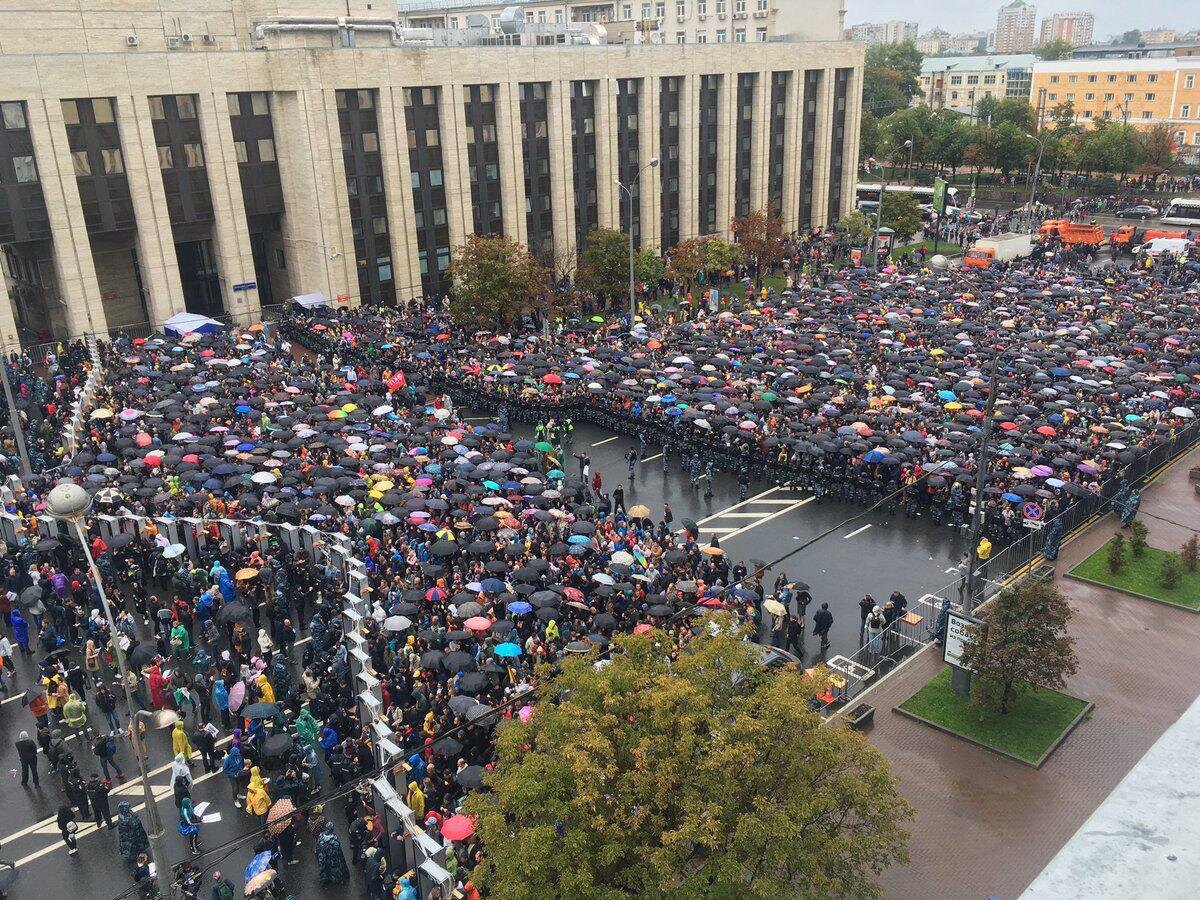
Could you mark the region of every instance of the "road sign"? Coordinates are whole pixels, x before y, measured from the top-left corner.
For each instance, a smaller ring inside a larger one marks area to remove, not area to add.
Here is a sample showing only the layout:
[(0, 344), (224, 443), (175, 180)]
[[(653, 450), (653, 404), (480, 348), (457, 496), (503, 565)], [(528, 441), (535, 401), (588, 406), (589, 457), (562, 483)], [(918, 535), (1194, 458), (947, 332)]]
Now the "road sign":
[(1041, 520), (1044, 514), (1044, 510), (1042, 506), (1035, 502), (1026, 502), (1022, 508), (1023, 514), (1026, 519), (1037, 521)]
[(232, 290), (236, 292), (248, 291), (256, 289), (256, 281), (250, 281), (232, 285)]
[(944, 661), (962, 669), (961, 661), (963, 648), (970, 635), (969, 628), (978, 623), (977, 619), (960, 612), (950, 611), (948, 614), (943, 652)]

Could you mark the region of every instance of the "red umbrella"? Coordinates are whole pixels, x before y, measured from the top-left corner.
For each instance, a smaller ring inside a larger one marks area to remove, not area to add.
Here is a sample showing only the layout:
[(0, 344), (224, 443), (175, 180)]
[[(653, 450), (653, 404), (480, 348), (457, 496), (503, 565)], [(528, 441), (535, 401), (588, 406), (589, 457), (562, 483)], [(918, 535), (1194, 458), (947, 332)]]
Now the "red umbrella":
[(1054, 436), (1057, 432), (1053, 427), (1046, 425), (1037, 428), (1036, 432), (1041, 435), (1048, 436)]
[(547, 384), (556, 385), (562, 384), (562, 378), (557, 374), (552, 372), (543, 376), (542, 381)]
[(448, 839), (457, 841), (464, 840), (472, 835), (475, 830), (475, 818), (459, 814), (451, 817), (442, 823), (441, 834)]

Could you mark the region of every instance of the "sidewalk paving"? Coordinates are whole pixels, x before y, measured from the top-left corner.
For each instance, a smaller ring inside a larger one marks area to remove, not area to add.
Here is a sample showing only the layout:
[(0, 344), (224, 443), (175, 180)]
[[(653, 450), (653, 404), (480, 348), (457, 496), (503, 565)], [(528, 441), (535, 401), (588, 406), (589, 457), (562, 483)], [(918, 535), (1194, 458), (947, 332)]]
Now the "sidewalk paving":
[[(910, 847), (912, 862), (883, 874), (884, 893), (889, 898), (961, 897), (1016, 897), (1026, 888), (1163, 733), (1189, 708), (1200, 692), (1195, 674), (1200, 665), (1200, 644), (1194, 639), (1200, 618), (1192, 612), (1130, 597), (1106, 588), (1060, 578), (1117, 531), (1117, 521), (1110, 515), (1064, 547), (1057, 563), (1058, 584), (1070, 599), (1074, 614), (1070, 628), (1079, 658), (1079, 673), (1068, 682), (1067, 692), (1097, 704), (1091, 718), (1079, 725), (1040, 770), (1030, 768), (901, 717), (892, 710), (923, 686), (941, 668), (940, 649), (927, 650), (864, 698), (878, 710), (868, 738), (888, 757), (900, 778), (902, 792), (917, 810)], [(1200, 529), (1200, 501), (1187, 480), (1187, 470), (1200, 460), (1200, 448), (1186, 455), (1143, 492), (1142, 509)], [(1146, 517), (1150, 545), (1176, 550), (1191, 531)]]

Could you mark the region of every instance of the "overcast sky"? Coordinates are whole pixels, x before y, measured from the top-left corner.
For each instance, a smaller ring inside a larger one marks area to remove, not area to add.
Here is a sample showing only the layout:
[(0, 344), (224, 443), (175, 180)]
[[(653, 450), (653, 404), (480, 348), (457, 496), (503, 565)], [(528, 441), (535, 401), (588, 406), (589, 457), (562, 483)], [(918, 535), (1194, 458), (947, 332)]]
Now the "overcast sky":
[[(898, 19), (919, 22), (922, 34), (936, 25), (952, 33), (981, 31), (994, 28), (996, 11), (1002, 4), (997, 0), (985, 0), (981, 3), (965, 3), (960, 0), (846, 0), (847, 24)], [(1165, 26), (1186, 30), (1200, 26), (1200, 10), (1194, 0), (1141, 0), (1137, 3), (1112, 0), (1084, 0), (1078, 2), (1051, 2), (1035, 2), (1039, 21), (1043, 16), (1057, 12), (1090, 10), (1096, 15), (1096, 40), (1104, 40), (1110, 35), (1134, 28)], [(783, 0), (798, 3), (805, 0)]]

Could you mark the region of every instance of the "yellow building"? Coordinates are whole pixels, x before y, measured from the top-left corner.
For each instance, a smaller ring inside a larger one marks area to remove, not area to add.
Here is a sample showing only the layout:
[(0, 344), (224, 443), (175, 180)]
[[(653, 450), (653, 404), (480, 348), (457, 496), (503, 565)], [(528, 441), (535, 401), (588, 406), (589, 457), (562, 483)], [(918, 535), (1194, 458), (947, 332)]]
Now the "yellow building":
[(1140, 128), (1166, 122), (1172, 126), (1181, 151), (1186, 157), (1195, 158), (1200, 151), (1200, 57), (1164, 57), (1139, 59), (1115, 58), (1037, 62), (1034, 67), (1030, 99), (1036, 107), (1039, 103), (1040, 91), (1045, 90), (1046, 115), (1056, 106), (1070, 101), (1073, 105), (1078, 123), (1087, 124), (1102, 120), (1123, 121)]

